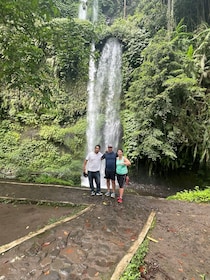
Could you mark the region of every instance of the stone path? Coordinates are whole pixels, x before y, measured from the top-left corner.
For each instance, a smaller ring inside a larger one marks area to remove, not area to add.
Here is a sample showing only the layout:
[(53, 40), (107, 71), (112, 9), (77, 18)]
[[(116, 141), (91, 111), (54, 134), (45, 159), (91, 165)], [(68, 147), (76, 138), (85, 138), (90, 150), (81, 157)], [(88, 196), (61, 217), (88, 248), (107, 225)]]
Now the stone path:
[(88, 190), (48, 187), (39, 186), (39, 187), (19, 185), (15, 188), (5, 184), (4, 187), (0, 186), (2, 196), (24, 197), (38, 199), (44, 199), (66, 201), (74, 203), (94, 204), (91, 210), (83, 214), (72, 220), (33, 238), (10, 250), (4, 253), (0, 257), (0, 280), (10, 280), (14, 279), (23, 280), (27, 279), (48, 280), (48, 279), (57, 280), (71, 279), (76, 280), (87, 280), (91, 279), (100, 280), (109, 280), (116, 266), (126, 253), (135, 240), (137, 239), (150, 213), (150, 206), (146, 209), (142, 202), (142, 197), (132, 197), (132, 204), (129, 200), (129, 195), (125, 195), (125, 202), (120, 206), (115, 199), (108, 198), (104, 196), (100, 197), (91, 197)]
[(81, 189), (47, 186), (7, 184), (0, 182), (0, 195), (17, 198), (23, 197), (36, 200), (63, 201), (91, 206), (91, 210), (85, 212), (74, 219), (43, 233), (0, 255), (0, 280), (77, 280), (110, 280), (116, 267), (137, 239), (153, 209), (156, 213), (156, 224), (150, 235), (158, 242), (150, 242), (149, 249), (145, 262), (146, 279), (167, 280), (199, 280), (203, 279), (210, 280), (210, 204), (200, 204), (177, 201), (169, 201), (152, 197), (147, 197), (126, 192), (123, 204), (118, 204), (116, 199), (104, 197), (91, 197), (88, 189)]

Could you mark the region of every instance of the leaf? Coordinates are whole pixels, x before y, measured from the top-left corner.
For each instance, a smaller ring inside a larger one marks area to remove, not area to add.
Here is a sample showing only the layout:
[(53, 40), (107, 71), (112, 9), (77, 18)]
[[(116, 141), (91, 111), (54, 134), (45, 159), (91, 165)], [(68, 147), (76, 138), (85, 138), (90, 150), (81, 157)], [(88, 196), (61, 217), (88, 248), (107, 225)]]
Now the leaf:
[(42, 247), (45, 247), (50, 245), (51, 243), (50, 242), (46, 242), (42, 244)]
[(139, 269), (140, 272), (143, 273), (145, 272), (145, 267), (144, 266), (140, 266)]

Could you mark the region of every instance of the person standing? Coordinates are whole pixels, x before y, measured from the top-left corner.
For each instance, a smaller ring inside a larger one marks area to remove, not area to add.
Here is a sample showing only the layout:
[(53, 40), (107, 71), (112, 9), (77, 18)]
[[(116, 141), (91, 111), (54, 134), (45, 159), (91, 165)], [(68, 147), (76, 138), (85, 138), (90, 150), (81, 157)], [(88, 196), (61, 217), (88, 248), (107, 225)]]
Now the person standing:
[[(83, 168), (83, 172), (84, 176), (88, 176), (89, 183), (92, 196), (97, 195), (101, 196), (102, 195), (101, 191), (100, 178), (101, 158), (103, 155), (100, 151), (100, 145), (96, 145), (94, 151), (90, 152), (86, 157), (84, 161)], [(96, 187), (96, 191), (95, 193), (94, 186), (94, 182), (95, 181)], [(88, 166), (87, 164), (88, 162)]]
[(119, 148), (117, 154), (118, 156), (116, 160), (116, 171), (117, 179), (119, 186), (119, 196), (117, 200), (119, 204), (123, 202), (124, 186), (126, 182), (126, 177), (128, 173), (128, 169), (127, 167), (131, 165), (131, 163), (127, 158), (123, 156), (123, 150)]
[[(105, 159), (105, 176), (107, 188), (107, 193), (106, 191), (105, 196), (111, 196), (111, 198), (115, 198), (115, 183), (116, 165), (116, 159), (117, 155), (113, 150), (113, 148), (111, 144), (108, 145), (108, 150), (104, 153), (101, 159)], [(112, 193), (111, 190), (111, 185), (112, 187)]]

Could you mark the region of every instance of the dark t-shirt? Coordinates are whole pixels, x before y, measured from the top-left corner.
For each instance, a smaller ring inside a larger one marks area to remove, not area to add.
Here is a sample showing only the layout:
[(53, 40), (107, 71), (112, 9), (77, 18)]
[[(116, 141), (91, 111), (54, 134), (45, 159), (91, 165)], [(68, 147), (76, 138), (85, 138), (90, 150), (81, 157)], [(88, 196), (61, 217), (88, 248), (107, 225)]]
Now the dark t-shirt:
[(102, 158), (103, 159), (107, 160), (106, 161), (105, 167), (106, 171), (111, 171), (115, 172), (116, 170), (116, 159), (117, 155), (116, 153), (112, 151), (113, 152), (109, 153), (108, 152), (103, 155)]

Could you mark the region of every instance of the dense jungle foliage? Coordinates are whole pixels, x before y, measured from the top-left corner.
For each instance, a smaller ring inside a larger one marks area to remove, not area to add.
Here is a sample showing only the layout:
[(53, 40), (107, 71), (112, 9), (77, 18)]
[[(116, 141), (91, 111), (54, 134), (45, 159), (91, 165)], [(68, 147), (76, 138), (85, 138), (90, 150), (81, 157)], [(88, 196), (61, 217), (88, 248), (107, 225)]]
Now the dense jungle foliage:
[(0, 126), (0, 178), (14, 178), (24, 181), (63, 183), (73, 185), (79, 185), (83, 159), (85, 155), (86, 143), (86, 130), (88, 67), (91, 42), (96, 42), (95, 58), (97, 62), (106, 39), (113, 36), (119, 39), (123, 47), (123, 80), (121, 104), (121, 117), (123, 128), (123, 145), (128, 156), (136, 167), (142, 161), (148, 168), (149, 173), (156, 172), (162, 173), (182, 168), (208, 171), (210, 167), (210, 41), (210, 0), (173, 0), (129, 0), (125, 1), (115, 0), (98, 0), (98, 21), (92, 24), (93, 5), (96, 0), (88, 0), (88, 20), (78, 20), (79, 0), (0, 0)]

